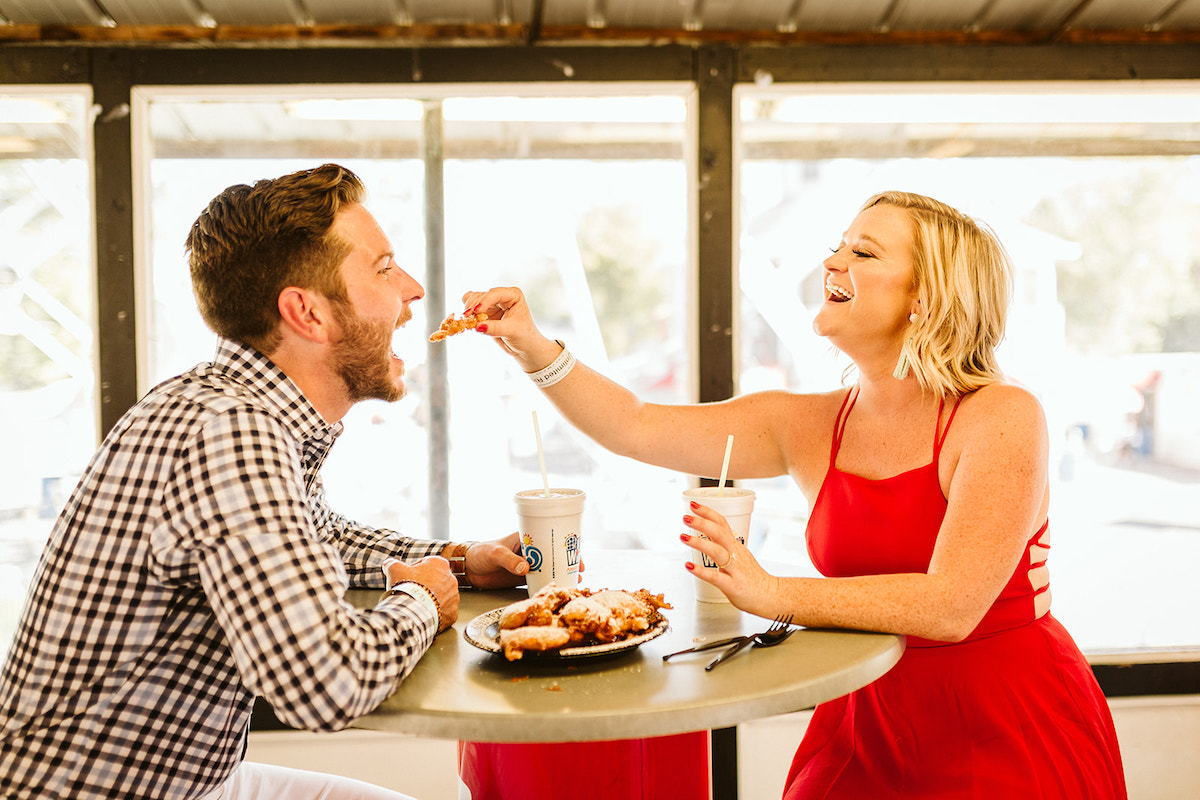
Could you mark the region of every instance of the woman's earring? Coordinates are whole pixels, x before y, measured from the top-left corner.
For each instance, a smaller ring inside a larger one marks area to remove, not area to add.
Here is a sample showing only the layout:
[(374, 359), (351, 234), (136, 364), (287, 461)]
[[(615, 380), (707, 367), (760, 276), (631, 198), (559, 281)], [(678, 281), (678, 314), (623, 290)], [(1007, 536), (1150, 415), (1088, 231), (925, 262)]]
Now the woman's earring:
[[(893, 377), (899, 380), (903, 380), (907, 377), (909, 370), (909, 364), (905, 350), (902, 349), (897, 365), (893, 373)], [(907, 342), (911, 342), (910, 338)]]
[[(899, 380), (903, 380), (907, 377), (909, 370), (909, 362), (907, 357), (906, 350), (902, 349), (897, 365), (893, 373), (893, 377)], [(916, 312), (909, 314), (909, 323), (916, 322), (919, 317)], [(905, 348), (911, 345), (912, 339), (911, 337), (906, 341)]]

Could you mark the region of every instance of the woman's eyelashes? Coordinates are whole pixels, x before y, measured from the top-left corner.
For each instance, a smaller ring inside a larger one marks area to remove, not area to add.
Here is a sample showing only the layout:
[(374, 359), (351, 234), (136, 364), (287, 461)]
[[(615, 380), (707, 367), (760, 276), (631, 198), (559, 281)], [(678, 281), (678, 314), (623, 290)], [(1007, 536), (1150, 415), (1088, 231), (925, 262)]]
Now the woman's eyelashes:
[[(871, 252), (857, 248), (850, 248), (850, 252), (856, 257), (861, 258), (874, 258), (874, 256)], [(831, 253), (836, 254), (847, 246), (843, 244), (836, 247), (830, 248)]]

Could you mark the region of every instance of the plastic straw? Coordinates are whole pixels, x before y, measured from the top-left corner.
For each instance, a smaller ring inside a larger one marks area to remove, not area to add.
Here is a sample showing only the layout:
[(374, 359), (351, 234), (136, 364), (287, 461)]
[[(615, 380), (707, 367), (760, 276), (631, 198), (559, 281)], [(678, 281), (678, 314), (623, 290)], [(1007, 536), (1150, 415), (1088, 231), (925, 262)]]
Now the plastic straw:
[(548, 497), (550, 493), (546, 466), (545, 462), (544, 453), (536, 409), (532, 413), (533, 424), (537, 446), (538, 458), (543, 481), (544, 491), (544, 496)]
[(733, 435), (729, 435), (727, 441), (718, 487), (717, 496), (722, 496), (724, 491), (733, 442), (734, 438)]

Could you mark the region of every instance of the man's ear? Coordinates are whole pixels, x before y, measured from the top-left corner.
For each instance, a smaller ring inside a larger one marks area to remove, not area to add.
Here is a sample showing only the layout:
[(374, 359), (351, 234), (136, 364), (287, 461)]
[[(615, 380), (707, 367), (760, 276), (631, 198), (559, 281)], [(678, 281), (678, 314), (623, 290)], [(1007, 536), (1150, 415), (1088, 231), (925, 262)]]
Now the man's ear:
[(329, 340), (332, 316), (328, 301), (318, 294), (310, 290), (293, 286), (282, 289), (278, 299), (278, 308), (283, 325), (301, 338), (316, 343), (323, 343)]

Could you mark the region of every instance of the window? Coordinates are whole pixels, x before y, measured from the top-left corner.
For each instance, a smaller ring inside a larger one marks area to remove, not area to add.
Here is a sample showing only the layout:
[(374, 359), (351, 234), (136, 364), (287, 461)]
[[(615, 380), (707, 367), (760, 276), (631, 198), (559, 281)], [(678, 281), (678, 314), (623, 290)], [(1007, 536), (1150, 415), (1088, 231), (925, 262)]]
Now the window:
[[(741, 314), (739, 392), (779, 387), (808, 391), (838, 387), (846, 366), (808, 326), (822, 298), (820, 263), (867, 197), (880, 190), (900, 189), (929, 194), (985, 221), (996, 231), (1015, 263), (1015, 295), (1000, 356), (1007, 373), (1039, 394), (1047, 414), (1051, 437), (1051, 571), (1055, 613), (1089, 652), (1200, 646), (1200, 591), (1189, 573), (1200, 554), (1200, 423), (1194, 411), (1200, 388), (1200, 232), (1200, 84), (1140, 82), (1137, 87), (1094, 84), (775, 85), (739, 91), (740, 258)], [(804, 569), (805, 501), (789, 480), (761, 482), (756, 520), (765, 550)]]
[(85, 118), (91, 100), (87, 88), (7, 87), (0, 89), (0, 236), (5, 244), (0, 253), (0, 417), (7, 421), (0, 470), (0, 659), (7, 650), (24, 598), (25, 589), (55, 520), (96, 445), (97, 410), (94, 356), (93, 259), (89, 234), (92, 219), (89, 131)]
[[(542, 486), (532, 420), (537, 411), (549, 481), (587, 491), (585, 535), (601, 547), (673, 547), (679, 496), (688, 477), (618, 459), (594, 445), (561, 420), (509, 358), (483, 337), (464, 336), (430, 345), (424, 335), (448, 313), (460, 311), (463, 292), (503, 285), (522, 286), (544, 331), (569, 343), (573, 352), (648, 398), (680, 402), (692, 396), (687, 331), (691, 270), (687, 128), (690, 86), (638, 86), (572, 87), (572, 96), (556, 96), (533, 87), (490, 87), (486, 97), (425, 88), (425, 98), (389, 95), (386, 87), (322, 87), (321, 93), (210, 87), (201, 91), (138, 89), (135, 111), (149, 155), (145, 203), (149, 268), (145, 296), (143, 388), (213, 356), (213, 337), (195, 313), (183, 250), (187, 230), (210, 198), (230, 184), (248, 182), (328, 161), (341, 162), (365, 178), (368, 205), (392, 240), (400, 265), (421, 281), (430, 294), (414, 306), (415, 318), (396, 338), (396, 351), (406, 360), (409, 396), (399, 403), (368, 402), (357, 405), (346, 418), (346, 430), (323, 470), (332, 505), (352, 517), (419, 536), (465, 539), (493, 538), (515, 530), (514, 492)], [(425, 209), (444, 216), (444, 241), (429, 241)], [(431, 401), (431, 388), (448, 386), (445, 405)]]

